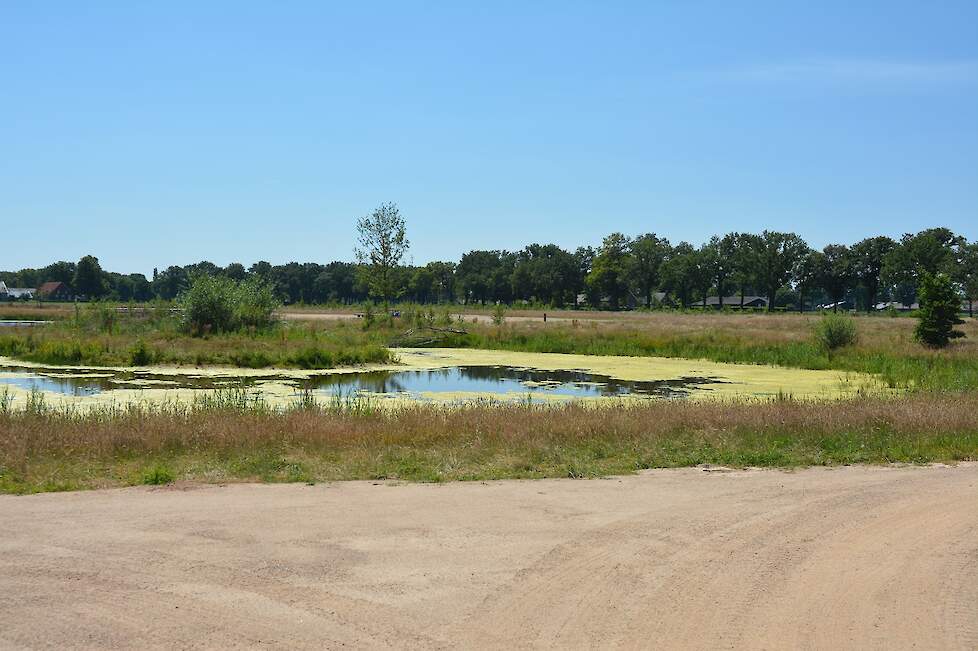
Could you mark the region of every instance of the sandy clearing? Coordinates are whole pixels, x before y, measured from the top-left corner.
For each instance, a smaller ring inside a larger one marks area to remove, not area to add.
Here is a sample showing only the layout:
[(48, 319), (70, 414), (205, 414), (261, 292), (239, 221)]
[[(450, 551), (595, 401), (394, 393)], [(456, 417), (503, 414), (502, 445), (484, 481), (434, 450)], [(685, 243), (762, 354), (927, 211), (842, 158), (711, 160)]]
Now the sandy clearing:
[[(600, 312), (582, 312), (578, 313), (554, 312), (547, 315), (546, 323), (571, 323), (575, 321), (591, 323), (613, 323), (636, 320), (630, 313)], [(356, 313), (344, 312), (283, 311), (279, 314), (284, 320), (313, 321), (319, 321), (354, 320), (363, 318)], [(466, 323), (476, 323), (489, 324), (493, 323), (493, 315), (475, 313), (459, 312), (452, 314), (454, 320), (460, 318)], [(525, 322), (544, 323), (543, 312), (534, 315), (512, 314), (506, 314), (505, 318), (506, 322)]]
[(465, 647), (856, 648), (978, 648), (978, 463), (954, 467), (848, 468), (777, 471), (706, 472), (696, 469), (647, 472), (638, 476), (588, 481), (556, 480), (410, 485), (358, 482), (323, 485), (246, 485), (120, 490), (0, 498), (0, 648), (397, 648)]

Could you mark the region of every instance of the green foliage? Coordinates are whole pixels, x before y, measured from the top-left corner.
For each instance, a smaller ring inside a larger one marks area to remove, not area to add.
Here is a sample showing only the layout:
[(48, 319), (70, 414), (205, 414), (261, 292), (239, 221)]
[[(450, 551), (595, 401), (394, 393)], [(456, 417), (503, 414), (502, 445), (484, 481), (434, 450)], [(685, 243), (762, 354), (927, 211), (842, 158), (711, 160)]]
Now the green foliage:
[(184, 324), (193, 335), (201, 335), (231, 331), (233, 329), (237, 283), (227, 277), (200, 275), (194, 279), (189, 289), (179, 296), (178, 301), (184, 312)]
[(274, 289), (270, 283), (256, 277), (252, 277), (241, 282), (236, 286), (234, 308), (234, 315), (237, 326), (252, 329), (265, 329), (274, 324), (274, 313), (281, 305), (275, 296)]
[(129, 350), (129, 364), (135, 366), (146, 366), (151, 364), (155, 361), (155, 356), (149, 348), (144, 340), (140, 338)]
[(365, 306), (363, 316), (363, 326), (364, 330), (368, 330), (375, 324), (376, 316), (374, 307), (372, 303), (368, 302)]
[(239, 283), (227, 277), (201, 274), (194, 278), (189, 289), (180, 296), (178, 301), (184, 312), (184, 325), (195, 336), (234, 331), (241, 328), (258, 329), (268, 328), (274, 321), (274, 312), (279, 306), (270, 284), (259, 278), (252, 278)]
[(405, 221), (394, 202), (380, 205), (371, 215), (362, 218), (357, 222), (358, 244), (355, 252), (361, 265), (361, 272), (372, 296), (383, 299), (385, 304), (395, 297), (399, 285), (395, 272), (409, 246), (407, 238)]
[(501, 326), (505, 321), (506, 310), (505, 306), (501, 303), (497, 303), (494, 307), (491, 315), (492, 323), (497, 326)]
[(854, 319), (848, 316), (834, 313), (828, 313), (823, 316), (815, 326), (815, 339), (818, 345), (826, 350), (832, 351), (842, 347), (855, 344), (858, 337), (856, 326)]
[(102, 297), (106, 290), (101, 267), (97, 258), (91, 255), (87, 255), (80, 259), (77, 265), (72, 283), (76, 292), (91, 299), (96, 299)]
[(621, 233), (613, 233), (603, 239), (602, 245), (595, 256), (591, 270), (587, 277), (586, 281), (593, 292), (599, 296), (607, 296), (612, 309), (617, 309), (626, 295), (628, 290), (631, 240)]
[(937, 348), (946, 347), (951, 339), (963, 337), (963, 332), (954, 330), (954, 326), (965, 323), (958, 315), (961, 300), (947, 275), (923, 272), (919, 292), (920, 307), (919, 314), (920, 319), (915, 330), (915, 338), (925, 345)]
[(174, 474), (170, 469), (163, 465), (154, 465), (143, 472), (141, 476), (141, 483), (145, 485), (165, 485), (174, 482)]

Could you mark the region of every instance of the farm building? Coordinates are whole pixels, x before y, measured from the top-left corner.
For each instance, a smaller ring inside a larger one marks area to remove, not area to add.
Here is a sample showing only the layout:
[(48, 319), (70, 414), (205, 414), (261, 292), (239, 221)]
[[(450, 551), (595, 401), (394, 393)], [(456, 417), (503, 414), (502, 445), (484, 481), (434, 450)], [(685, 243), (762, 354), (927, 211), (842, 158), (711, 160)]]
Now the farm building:
[(0, 300), (28, 300), (33, 298), (35, 290), (32, 288), (23, 288), (7, 287), (4, 282), (0, 281)]
[[(760, 308), (767, 308), (769, 302), (765, 297), (752, 295), (744, 295), (742, 304), (744, 308), (749, 308), (753, 309)], [(734, 296), (725, 296), (722, 300), (722, 304), (724, 308), (740, 309), (741, 305), (741, 298), (738, 294)], [(721, 304), (719, 296), (711, 296), (706, 298), (706, 306), (719, 309)]]
[(36, 296), (39, 300), (56, 301), (67, 301), (72, 299), (72, 295), (70, 289), (65, 283), (58, 281), (44, 282), (37, 290)]

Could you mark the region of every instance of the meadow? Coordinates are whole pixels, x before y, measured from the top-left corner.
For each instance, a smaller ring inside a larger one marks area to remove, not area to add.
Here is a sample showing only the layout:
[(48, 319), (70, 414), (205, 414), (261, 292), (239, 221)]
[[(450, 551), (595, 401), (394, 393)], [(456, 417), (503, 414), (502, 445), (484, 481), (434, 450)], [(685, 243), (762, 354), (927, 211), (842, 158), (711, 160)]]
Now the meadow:
[(630, 473), (647, 468), (691, 466), (701, 464), (786, 468), (813, 465), (950, 462), (978, 459), (978, 393), (938, 395), (919, 393), (897, 400), (866, 398), (831, 404), (785, 400), (746, 402), (633, 402), (597, 409), (574, 403), (546, 407), (479, 403), (448, 409), (423, 404), (396, 410), (374, 409), (369, 400), (351, 399), (316, 404), (299, 400), (287, 409), (271, 409), (232, 390), (193, 404), (134, 405), (106, 408), (84, 414), (50, 408), (40, 399), (22, 411), (0, 413), (0, 491), (21, 493), (191, 481), (208, 482), (248, 481), (311, 482), (357, 479), (431, 481), (558, 477), (581, 478)]
[(857, 341), (832, 351), (819, 344), (813, 333), (818, 315), (655, 312), (580, 317), (570, 311), (544, 322), (533, 315), (492, 323), (473, 315), (445, 315), (407, 308), (399, 319), (287, 319), (267, 331), (188, 337), (170, 313), (128, 316), (93, 308), (85, 312), (66, 311), (58, 323), (0, 333), (0, 354), (44, 363), (100, 365), (165, 364), (316, 368), (390, 361), (390, 343), (534, 352), (681, 357), (726, 362), (875, 373), (904, 392), (898, 397), (863, 396), (831, 404), (790, 399), (739, 401), (627, 401), (599, 409), (579, 404), (542, 405), (497, 404), (485, 401), (448, 409), (422, 404), (395, 410), (379, 409), (367, 398), (348, 398), (318, 403), (300, 395), (290, 406), (274, 408), (233, 389), (190, 404), (138, 404), (103, 407), (85, 412), (50, 406), (40, 394), (23, 409), (10, 409), (0, 396), (0, 491), (17, 493), (180, 481), (327, 481), (344, 479), (467, 480), (512, 477), (592, 477), (650, 468), (707, 464), (786, 467), (829, 464), (978, 460), (978, 322), (970, 319), (962, 328), (968, 336), (944, 350), (927, 349), (912, 340), (913, 318), (855, 317)]

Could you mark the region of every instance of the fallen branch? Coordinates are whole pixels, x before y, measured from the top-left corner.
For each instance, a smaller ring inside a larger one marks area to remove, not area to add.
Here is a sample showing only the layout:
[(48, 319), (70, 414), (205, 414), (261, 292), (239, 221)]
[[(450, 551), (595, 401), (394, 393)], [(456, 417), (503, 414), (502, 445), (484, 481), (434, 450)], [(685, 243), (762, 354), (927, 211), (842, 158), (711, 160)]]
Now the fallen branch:
[[(468, 331), (454, 328), (445, 328), (433, 326), (422, 326), (415, 328), (411, 328), (395, 338), (389, 345), (391, 347), (399, 347), (409, 342), (414, 346), (423, 346), (437, 343), (443, 339), (448, 335), (467, 335)], [(439, 336), (428, 336), (425, 338), (412, 341), (410, 338), (421, 335), (421, 333), (428, 331)]]

